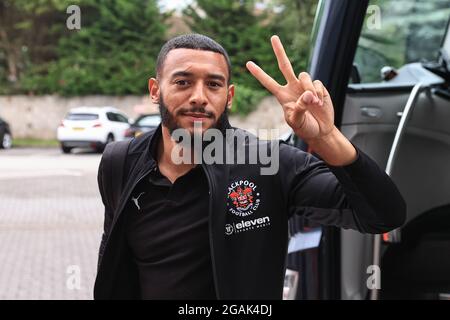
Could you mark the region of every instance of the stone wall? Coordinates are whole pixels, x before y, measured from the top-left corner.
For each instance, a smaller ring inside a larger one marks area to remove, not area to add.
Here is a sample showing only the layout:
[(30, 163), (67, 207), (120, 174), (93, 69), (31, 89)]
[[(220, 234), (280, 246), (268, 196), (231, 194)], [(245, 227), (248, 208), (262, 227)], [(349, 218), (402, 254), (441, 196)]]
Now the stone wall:
[(15, 96), (0, 96), (0, 116), (10, 124), (14, 138), (55, 139), (57, 128), (66, 114), (71, 108), (83, 106), (113, 106), (121, 110), (130, 117), (135, 118), (138, 114), (148, 112), (158, 112), (157, 106), (151, 103), (147, 96), (142, 97), (136, 96), (88, 96), (68, 98), (53, 95), (41, 96), (32, 96), (19, 95)]
[[(143, 113), (147, 113), (158, 112), (158, 107), (151, 102), (148, 96), (124, 96), (120, 97), (114, 96), (90, 96), (66, 98), (54, 95), (42, 96), (31, 96), (19, 95), (15, 96), (0, 96), (0, 116), (10, 124), (14, 138), (55, 139), (57, 128), (66, 114), (71, 108), (83, 106), (113, 106), (121, 110), (130, 117), (134, 118)], [(247, 117), (231, 116), (229, 121), (233, 126), (251, 130), (264, 129), (279, 129), (281, 134), (289, 130), (289, 128), (284, 120), (282, 109), (275, 98), (270, 96), (263, 99), (257, 109), (251, 113)]]

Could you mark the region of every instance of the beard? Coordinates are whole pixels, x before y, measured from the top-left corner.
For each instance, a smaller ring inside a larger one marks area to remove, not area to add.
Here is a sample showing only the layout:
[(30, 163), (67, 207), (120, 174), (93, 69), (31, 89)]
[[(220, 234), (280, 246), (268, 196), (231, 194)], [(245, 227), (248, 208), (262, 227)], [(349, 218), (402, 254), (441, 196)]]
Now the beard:
[[(162, 125), (166, 127), (171, 135), (177, 129), (181, 129), (183, 128), (176, 118), (176, 115), (170, 112), (165, 104), (161, 93), (159, 101), (159, 110), (160, 112)], [(227, 109), (228, 100), (224, 107), (224, 110), (219, 117), (213, 124), (210, 128), (214, 128), (220, 130), (225, 135), (225, 130), (229, 127), (228, 108)], [(179, 115), (188, 112), (204, 113), (205, 117), (212, 118), (215, 116), (212, 112), (206, 110), (204, 106), (192, 106), (190, 107), (183, 107), (178, 110), (177, 115)], [(195, 132), (190, 136), (193, 144), (194, 137), (197, 133)], [(200, 134), (203, 135), (203, 133)]]

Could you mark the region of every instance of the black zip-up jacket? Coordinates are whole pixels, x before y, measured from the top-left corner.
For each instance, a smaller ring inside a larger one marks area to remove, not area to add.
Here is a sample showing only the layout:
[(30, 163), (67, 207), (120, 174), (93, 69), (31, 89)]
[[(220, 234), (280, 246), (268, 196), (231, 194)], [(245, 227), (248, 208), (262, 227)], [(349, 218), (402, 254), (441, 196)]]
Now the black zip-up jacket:
[[(288, 240), (288, 218), (295, 214), (300, 215), (306, 219), (324, 225), (332, 225), (347, 229), (354, 229), (364, 233), (385, 233), (404, 224), (406, 213), (406, 205), (400, 193), (389, 177), (366, 155), (359, 148), (357, 160), (348, 166), (340, 167), (329, 166), (312, 155), (281, 142), (279, 146), (279, 171), (274, 175), (260, 175), (260, 164), (202, 164), (208, 180), (210, 192), (209, 206), (209, 225), (210, 245), (216, 294), (219, 299), (281, 299), (282, 295)], [(133, 140), (127, 151), (122, 191), (120, 197), (112, 198), (111, 186), (115, 172), (104, 172), (105, 154), (100, 162), (98, 177), (99, 188), (105, 208), (104, 232), (100, 246), (98, 270), (94, 291), (94, 299), (139, 299), (139, 286), (137, 270), (124, 236), (123, 211), (134, 187), (157, 165), (149, 150), (150, 144), (155, 135), (153, 130)], [(247, 144), (259, 141), (240, 129), (233, 128), (235, 135), (247, 135)]]

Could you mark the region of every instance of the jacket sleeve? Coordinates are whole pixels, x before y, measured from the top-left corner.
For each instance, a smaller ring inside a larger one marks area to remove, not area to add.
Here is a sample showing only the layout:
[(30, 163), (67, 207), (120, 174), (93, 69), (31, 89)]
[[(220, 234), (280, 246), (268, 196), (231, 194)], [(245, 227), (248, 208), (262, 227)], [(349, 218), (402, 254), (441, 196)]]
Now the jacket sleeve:
[(356, 160), (348, 166), (338, 167), (329, 166), (312, 155), (285, 144), (280, 144), (280, 173), (283, 191), (286, 196), (288, 215), (298, 214), (309, 220), (324, 225), (330, 225), (348, 229), (354, 229), (364, 233), (382, 233), (390, 231), (402, 225), (406, 218), (406, 204), (399, 191), (388, 175), (368, 156), (356, 147), (358, 155)]
[(106, 192), (104, 188), (105, 184), (103, 180), (104, 179), (103, 170), (104, 159), (103, 156), (99, 166), (97, 178), (99, 190), (105, 210), (104, 211), (104, 221), (103, 232), (100, 245), (98, 259), (98, 263), (97, 267), (99, 267), (101, 259), (103, 255), (106, 243), (110, 230), (113, 218), (113, 212), (109, 204), (106, 196)]

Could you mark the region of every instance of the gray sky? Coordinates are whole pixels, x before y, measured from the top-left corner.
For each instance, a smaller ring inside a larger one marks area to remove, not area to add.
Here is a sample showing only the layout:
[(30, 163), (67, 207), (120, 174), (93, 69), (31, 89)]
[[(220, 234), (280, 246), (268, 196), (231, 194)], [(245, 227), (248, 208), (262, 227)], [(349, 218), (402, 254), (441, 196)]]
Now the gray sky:
[(163, 11), (175, 9), (182, 9), (188, 4), (193, 2), (193, 0), (158, 0), (159, 4)]

